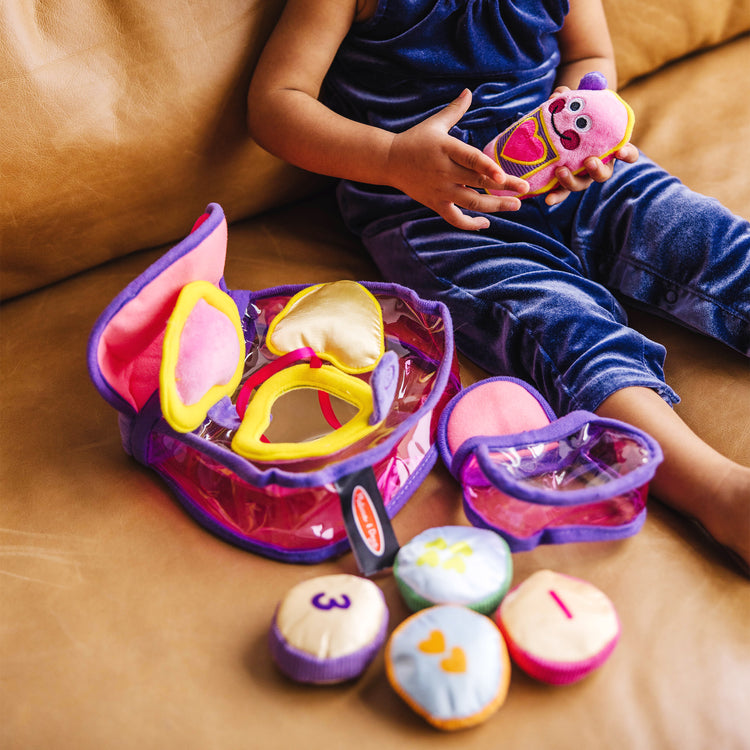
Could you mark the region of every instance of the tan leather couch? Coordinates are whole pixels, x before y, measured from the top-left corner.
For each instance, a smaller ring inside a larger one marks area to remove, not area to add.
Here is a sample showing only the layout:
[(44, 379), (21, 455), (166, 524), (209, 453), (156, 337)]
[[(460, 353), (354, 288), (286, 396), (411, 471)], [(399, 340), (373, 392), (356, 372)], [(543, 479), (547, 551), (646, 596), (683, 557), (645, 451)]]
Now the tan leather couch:
[[(109, 300), (165, 250), (154, 248), (180, 239), (211, 200), (222, 204), (231, 222), (226, 278), (231, 288), (259, 289), (276, 284), (376, 278), (375, 268), (338, 221), (329, 183), (284, 166), (254, 145), (245, 132), (245, 96), (254, 61), (282, 5), (281, 0), (189, 0), (170, 2), (78, 0), (5, 0), (0, 6), (0, 169), (1, 335), (0, 668), (0, 747), (12, 749), (321, 748), (585, 748), (733, 750), (750, 747), (750, 585), (685, 521), (654, 501), (643, 531), (625, 542), (549, 547), (514, 556), (517, 582), (543, 566), (587, 578), (609, 594), (622, 616), (622, 638), (609, 663), (585, 680), (568, 688), (548, 688), (514, 671), (507, 703), (485, 725), (456, 734), (442, 736), (410, 711), (386, 682), (382, 654), (356, 683), (326, 688), (299, 687), (279, 675), (270, 659), (265, 639), (275, 603), (294, 583), (312, 575), (355, 570), (351, 555), (313, 567), (284, 565), (239, 550), (210, 535), (186, 516), (161, 482), (122, 452), (114, 413), (92, 388), (86, 372), (85, 347), (90, 328)], [(750, 1), (740, 0), (606, 0), (625, 92), (638, 117), (634, 142), (693, 187), (715, 196), (750, 219), (750, 188), (746, 155), (750, 141)], [(633, 324), (668, 346), (667, 375), (683, 399), (677, 410), (705, 439), (740, 462), (750, 465), (750, 370), (746, 359), (670, 324), (634, 313)], [(463, 521), (459, 489), (445, 469), (437, 466), (394, 522), (401, 542), (428, 526)], [(390, 576), (379, 578), (395, 627), (407, 614)], [(465, 385), (485, 375), (464, 360)]]

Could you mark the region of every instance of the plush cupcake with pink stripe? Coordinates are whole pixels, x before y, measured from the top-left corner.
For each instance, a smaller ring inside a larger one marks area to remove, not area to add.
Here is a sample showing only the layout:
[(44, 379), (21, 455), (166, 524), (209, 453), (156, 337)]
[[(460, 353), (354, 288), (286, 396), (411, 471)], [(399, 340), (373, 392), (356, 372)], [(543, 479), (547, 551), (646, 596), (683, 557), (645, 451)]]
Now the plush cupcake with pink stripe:
[(620, 636), (620, 622), (613, 604), (605, 594), (588, 582), (548, 570), (541, 570), (532, 575), (507, 595), (496, 612), (495, 619), (503, 635), (513, 662), (533, 677), (550, 684), (563, 685), (578, 681), (603, 664), (614, 650)]

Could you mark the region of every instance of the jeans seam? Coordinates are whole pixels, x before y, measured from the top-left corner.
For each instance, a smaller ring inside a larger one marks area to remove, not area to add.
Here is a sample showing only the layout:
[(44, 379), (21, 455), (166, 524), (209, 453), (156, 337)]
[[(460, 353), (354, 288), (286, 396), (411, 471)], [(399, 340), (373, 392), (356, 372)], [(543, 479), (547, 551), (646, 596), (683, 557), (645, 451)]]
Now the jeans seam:
[(651, 276), (659, 280), (672, 288), (677, 288), (690, 294), (702, 301), (714, 306), (717, 309), (739, 321), (744, 322), (750, 322), (750, 319), (734, 309), (727, 307), (720, 302), (704, 293), (699, 289), (694, 288), (687, 284), (678, 283), (658, 272), (650, 266), (630, 257), (619, 256), (618, 260), (627, 265)]

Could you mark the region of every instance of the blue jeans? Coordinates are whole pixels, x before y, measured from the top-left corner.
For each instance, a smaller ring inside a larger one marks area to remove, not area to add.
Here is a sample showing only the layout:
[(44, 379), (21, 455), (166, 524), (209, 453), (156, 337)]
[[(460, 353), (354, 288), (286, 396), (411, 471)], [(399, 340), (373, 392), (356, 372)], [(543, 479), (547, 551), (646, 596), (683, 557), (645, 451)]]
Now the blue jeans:
[(616, 390), (635, 385), (653, 388), (670, 404), (679, 399), (663, 379), (664, 348), (629, 327), (619, 297), (721, 341), (750, 357), (750, 224), (728, 212), (719, 202), (691, 191), (643, 155), (636, 164), (617, 163), (612, 179), (570, 196), (559, 206), (548, 208), (542, 198), (525, 199), (519, 211), (489, 216), (492, 226), (478, 233), (460, 231), (401, 193), (344, 182), (339, 189), (339, 201), (346, 221), (361, 238), (386, 279), (413, 288), (424, 297), (442, 300), (451, 309), (459, 350), (491, 373), (515, 375), (536, 385), (559, 415), (577, 408), (592, 410)]

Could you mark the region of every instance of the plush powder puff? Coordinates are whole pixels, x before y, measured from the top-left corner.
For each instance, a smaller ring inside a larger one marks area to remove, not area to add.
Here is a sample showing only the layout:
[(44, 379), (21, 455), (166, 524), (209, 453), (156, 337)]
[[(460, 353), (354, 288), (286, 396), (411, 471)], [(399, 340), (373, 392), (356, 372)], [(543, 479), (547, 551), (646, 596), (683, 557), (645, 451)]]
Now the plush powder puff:
[(294, 296), (272, 322), (267, 333), (267, 346), (275, 354), (280, 355), (305, 347), (313, 349), (318, 356), (331, 362), (347, 373), (362, 373), (373, 369), (384, 352), (384, 339), (382, 309), (374, 296), (364, 287), (356, 282), (344, 280), (306, 288)]
[(402, 595), (408, 606), (414, 611), (437, 604), (459, 604), (484, 614), (492, 614), (509, 588), (512, 577), (512, 560), (508, 544), (494, 531), (464, 526), (445, 526), (426, 530), (414, 538), (400, 549), (396, 558), (393, 572)]
[(506, 699), (510, 676), (510, 665), (506, 647), (501, 634), (491, 619), (464, 607), (449, 605), (440, 605), (423, 610), (413, 615), (396, 628), (389, 640), (386, 651), (386, 672), (392, 687), (413, 710), (439, 729), (454, 730), (476, 725), (490, 717)]
[(385, 640), (388, 622), (388, 610), (381, 590), (373, 581), (347, 574), (318, 577), (302, 582), (291, 589), (279, 604), (273, 620), (269, 640), (272, 657), (282, 672), (294, 680), (305, 683), (322, 684), (342, 682), (359, 676), (367, 667)]
[[(525, 197), (547, 192), (558, 183), (555, 172), (559, 167), (567, 167), (573, 174), (584, 172), (583, 161), (594, 155), (605, 161), (630, 140), (634, 123), (634, 114), (626, 102), (613, 91), (606, 88), (606, 79), (600, 74), (593, 74), (582, 78), (580, 89), (554, 95), (542, 105), (516, 122), (497, 136), (485, 147), (484, 152), (496, 161), (506, 173), (525, 179), (531, 187)], [(514, 193), (502, 191), (488, 191), (498, 195), (509, 195)]]
[(588, 582), (547, 570), (542, 570), (535, 573), (507, 595), (498, 609), (495, 618), (504, 636), (513, 661), (531, 676), (542, 681), (559, 685), (571, 683), (581, 679), (606, 661), (619, 639), (620, 625), (614, 606), (605, 594)]
[(541, 428), (549, 424), (555, 417), (541, 395), (526, 384), (512, 378), (493, 378), (479, 383), (462, 391), (459, 398), (455, 399), (450, 412), (450, 419), (445, 421), (445, 434), (449, 451), (454, 454), (462, 444), (469, 439), (478, 436), (508, 435)]

